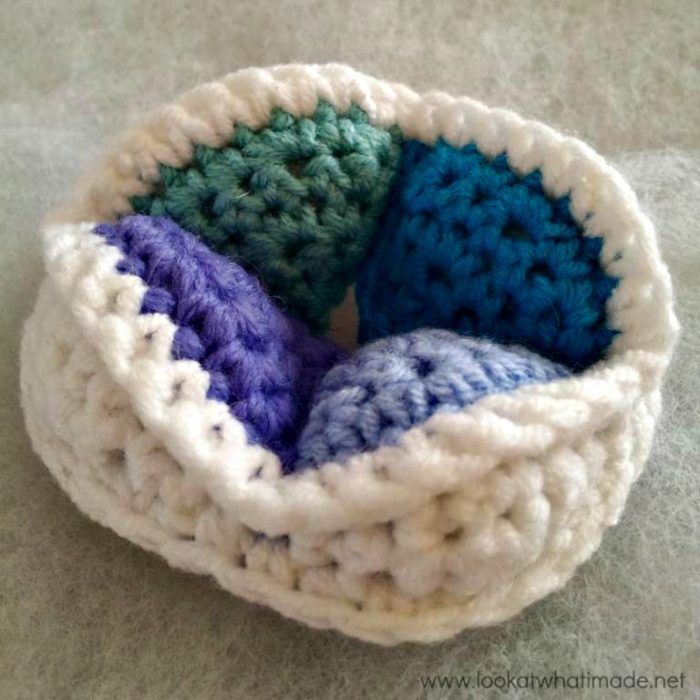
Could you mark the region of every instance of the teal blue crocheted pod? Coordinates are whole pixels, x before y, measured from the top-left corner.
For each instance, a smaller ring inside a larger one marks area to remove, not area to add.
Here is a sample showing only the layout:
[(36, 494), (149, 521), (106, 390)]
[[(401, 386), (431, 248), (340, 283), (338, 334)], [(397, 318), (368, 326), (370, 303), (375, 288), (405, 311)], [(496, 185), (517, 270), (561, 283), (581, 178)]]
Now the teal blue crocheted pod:
[(606, 304), (619, 280), (604, 273), (599, 262), (603, 239), (585, 236), (571, 214), (569, 197), (553, 198), (545, 193), (538, 170), (521, 177), (512, 171), (504, 154), (489, 160), (472, 143), (459, 150), (440, 139), (433, 147), (412, 140), (404, 144), (401, 170), (375, 239), (375, 244), (359, 275), (356, 291), (360, 320), (359, 339), (364, 342), (425, 327), (451, 329), (462, 334), (522, 345), (578, 371), (600, 360), (616, 334), (607, 323)]
[(184, 168), (160, 166), (161, 181), (153, 194), (131, 198), (134, 211), (155, 216), (165, 215), (201, 238), (216, 251), (226, 255), (260, 277), (282, 307), (320, 332), (328, 330), (330, 309), (341, 302), (367, 250), (401, 157), (399, 129), (381, 129), (370, 124), (365, 112), (355, 106), (342, 115), (327, 103), (321, 102), (312, 117), (297, 118), (276, 108), (267, 127), (257, 131), (238, 125), (228, 146), (218, 149), (197, 145), (192, 161)]

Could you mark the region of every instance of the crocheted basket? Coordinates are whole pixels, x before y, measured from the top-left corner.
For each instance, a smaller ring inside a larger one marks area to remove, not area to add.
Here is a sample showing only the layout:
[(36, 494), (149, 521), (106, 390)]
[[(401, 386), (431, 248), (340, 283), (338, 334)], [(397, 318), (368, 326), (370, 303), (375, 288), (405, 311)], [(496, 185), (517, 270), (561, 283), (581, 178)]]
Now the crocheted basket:
[[(499, 623), (565, 583), (616, 521), (648, 455), (660, 401), (659, 388), (677, 332), (669, 276), (659, 257), (653, 230), (624, 179), (587, 145), (507, 111), (439, 93), (420, 95), (340, 65), (247, 69), (193, 90), (133, 128), (43, 227), (46, 276), (22, 343), (21, 382), (26, 422), (34, 447), (77, 506), (92, 518), (178, 567), (212, 575), (227, 590), (304, 622), (382, 644), (443, 639), (467, 627)], [(324, 336), (351, 307), (354, 284), (362, 347), (353, 354)]]

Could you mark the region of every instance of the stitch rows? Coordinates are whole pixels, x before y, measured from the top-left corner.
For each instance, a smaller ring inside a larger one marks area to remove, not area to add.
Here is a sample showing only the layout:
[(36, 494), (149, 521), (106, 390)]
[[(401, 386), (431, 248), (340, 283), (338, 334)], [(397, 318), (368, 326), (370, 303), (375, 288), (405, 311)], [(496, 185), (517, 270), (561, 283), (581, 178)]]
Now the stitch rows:
[(566, 376), (566, 371), (527, 351), (515, 348), (508, 350), (486, 342), (462, 338), (446, 331), (423, 331), (379, 341), (358, 351), (352, 359), (330, 341), (312, 337), (302, 322), (286, 316), (275, 307), (256, 279), (238, 266), (213, 252), (166, 217), (130, 216), (111, 224), (100, 224), (94, 231), (125, 255), (115, 268), (121, 273), (136, 275), (148, 285), (141, 306), (141, 314), (166, 314), (177, 326), (171, 349), (173, 360), (196, 360), (209, 375), (208, 398), (224, 402), (245, 428), (249, 440), (273, 451), (279, 458), (284, 472), (341, 459), (387, 444), (397, 444), (403, 433), (438, 412), (456, 411), (489, 393), (510, 390), (524, 384)]
[(538, 170), (519, 178), (509, 167), (505, 154), (489, 160), (472, 143), (458, 150), (440, 139), (433, 147), (411, 141), (404, 145), (401, 169), (369, 259), (360, 271), (356, 289), (362, 342), (423, 327), (449, 328), (465, 335), (488, 337), (501, 342), (522, 344), (548, 358), (580, 371), (601, 358), (616, 333), (609, 327), (605, 305), (618, 280), (605, 274), (600, 265), (602, 238), (584, 236), (571, 215), (569, 197), (549, 198), (544, 192)]
[(456, 412), (488, 394), (508, 391), (530, 383), (549, 381), (569, 375), (566, 369), (519, 347), (505, 348), (487, 341), (465, 338), (448, 331), (426, 329), (378, 341), (359, 349), (350, 359), (333, 367), (323, 378), (312, 402), (309, 418), (299, 440), (299, 466), (318, 465), (389, 444), (397, 444), (405, 432), (437, 413)]
[[(25, 332), (21, 359), (23, 404), (33, 446), (80, 509), (140, 546), (161, 554), (174, 566), (213, 575), (226, 589), (316, 627), (333, 627), (375, 643), (443, 639), (465, 627), (499, 623), (563, 584), (597, 547), (604, 530), (618, 520), (630, 486), (646, 460), (659, 407), (659, 386), (677, 334), (669, 275), (658, 254), (653, 229), (623, 178), (587, 145), (504, 110), (492, 110), (470, 99), (438, 94), (419, 95), (404, 86), (385, 83), (340, 65), (249, 69), (200, 87), (153, 114), (130, 132), (50, 220), (67, 225), (45, 229), (46, 264), (49, 277)], [(488, 159), (507, 152), (509, 167), (522, 176), (539, 169), (545, 191), (555, 198), (570, 194), (570, 211), (587, 236), (604, 236), (601, 261), (607, 273), (620, 281), (607, 305), (612, 327), (619, 330), (604, 361), (573, 377), (487, 397), (460, 413), (435, 415), (407, 433), (401, 444), (350, 458), (346, 468), (328, 464), (284, 477), (268, 451), (248, 444), (240, 424), (221, 402), (206, 398), (210, 378), (197, 362), (171, 358), (177, 328), (165, 314), (140, 314), (146, 289), (140, 278), (115, 271), (120, 252), (92, 233), (95, 223), (131, 212), (130, 198), (148, 193), (159, 179), (160, 162), (185, 169), (198, 145), (225, 147), (241, 124), (259, 132), (278, 107), (299, 118), (311, 118), (320, 99), (344, 114), (356, 102), (379, 129), (397, 125), (406, 138), (432, 144), (441, 136), (456, 149), (473, 142)], [(517, 509), (506, 502), (518, 492)]]
[[(532, 595), (542, 579), (540, 569), (570, 545), (574, 531), (595, 531), (586, 515), (603, 485), (617, 467), (608, 460), (609, 438), (598, 435), (551, 452), (536, 470), (528, 459), (504, 459), (473, 483), (469, 493), (442, 494), (411, 513), (365, 527), (324, 532), (300, 531), (273, 538), (245, 526), (225, 510), (217, 492), (209, 493), (192, 474), (185, 474), (157, 437), (135, 417), (128, 393), (116, 384), (93, 348), (85, 340), (67, 308), (56, 304), (55, 290), (45, 284), (24, 340), (25, 350), (33, 355), (35, 365), (23, 367), (22, 383), (27, 406), (33, 409), (29, 426), (33, 439), (50, 435), (51, 448), (42, 454), (62, 484), (87, 512), (145, 547), (177, 560), (179, 549), (188, 548), (203, 568), (213, 558), (226, 586), (247, 580), (242, 592), (248, 597), (267, 602), (272, 591), (293, 606), (297, 596), (313, 596), (314, 603), (294, 613), (312, 624), (325, 624), (326, 615), (345, 619), (339, 626), (373, 641), (391, 644), (404, 638), (403, 620), (411, 620), (422, 630), (441, 636), (460, 628), (454, 617), (455, 610), (481, 624), (498, 620), (509, 603), (503, 599), (503, 581), (510, 582), (509, 595)], [(368, 615), (383, 624), (376, 629), (361, 620)], [(60, 412), (42, 401), (48, 390)], [(147, 515), (151, 522), (145, 537), (142, 522)], [(381, 629), (390, 620), (397, 626), (395, 631)], [(630, 473), (622, 473), (622, 480), (628, 484)]]
[(271, 452), (250, 446), (240, 422), (231, 416), (226, 405), (206, 398), (210, 377), (198, 362), (172, 360), (172, 342), (178, 329), (165, 314), (140, 314), (147, 287), (139, 277), (117, 272), (122, 253), (97, 234), (90, 223), (51, 228), (45, 241), (47, 270), (63, 304), (69, 305), (89, 344), (94, 345), (112, 377), (129, 393), (141, 421), (164, 442), (186, 472), (203, 481), (242, 522), (273, 535), (300, 529), (326, 529), (357, 526), (391, 512), (410, 513), (432, 496), (460, 490), (463, 485), (505, 456), (541, 454), (608, 426), (610, 440), (620, 432), (635, 431), (635, 464), (645, 453), (647, 418), (638, 417), (633, 424), (615, 422), (638, 411), (645, 416), (653, 412), (659, 389), (646, 391), (646, 383), (660, 368), (654, 353), (626, 355), (610, 364), (558, 382), (521, 387), (516, 394), (496, 394), (482, 399), (477, 406), (457, 414), (439, 414), (407, 433), (400, 444), (351, 457), (347, 469), (326, 465), (288, 477), (282, 475)]
[(131, 216), (123, 218), (114, 224), (102, 224), (94, 230), (125, 255), (116, 267), (119, 272), (139, 276), (149, 287), (142, 302), (141, 314), (166, 313), (177, 326), (172, 347), (172, 359), (196, 360), (209, 374), (208, 398), (224, 402), (243, 424), (251, 441), (265, 445), (279, 456), (284, 470), (294, 464), (296, 439), (305, 421), (314, 392), (325, 372), (346, 354), (331, 341), (312, 337), (302, 322), (286, 316), (272, 303), (258, 281), (238, 266), (213, 252), (166, 217)]
[(231, 257), (261, 278), (272, 296), (277, 297), (292, 314), (304, 320), (317, 332), (328, 329), (330, 308), (340, 303), (364, 256), (399, 161), (399, 130), (372, 127), (363, 111), (354, 105), (341, 115), (329, 104), (320, 102), (311, 118), (297, 118), (277, 108), (270, 116), (269, 125), (258, 131), (238, 125), (227, 146), (218, 149), (197, 145), (190, 163), (182, 168), (160, 166), (160, 181), (151, 195), (133, 197), (131, 201), (136, 213), (170, 216), (185, 229), (203, 238), (213, 249)]

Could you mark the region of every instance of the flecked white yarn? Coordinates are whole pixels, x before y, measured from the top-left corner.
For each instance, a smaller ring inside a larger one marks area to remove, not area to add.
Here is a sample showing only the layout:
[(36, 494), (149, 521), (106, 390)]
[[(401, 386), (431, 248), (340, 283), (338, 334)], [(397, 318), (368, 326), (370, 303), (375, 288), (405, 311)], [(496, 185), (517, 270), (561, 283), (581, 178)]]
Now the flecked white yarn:
[[(316, 627), (332, 627), (376, 643), (438, 640), (467, 627), (500, 622), (564, 583), (598, 545), (605, 529), (617, 521), (630, 487), (646, 460), (659, 406), (659, 387), (677, 333), (668, 274), (659, 257), (652, 227), (623, 178), (587, 145), (504, 110), (492, 110), (471, 100), (436, 93), (420, 96), (407, 88), (370, 78), (341, 65), (248, 69), (196, 89), (129, 132), (66, 205), (51, 215), (45, 226), (46, 278), (22, 343), (22, 392), (32, 444), (82, 511), (145, 548), (161, 553), (174, 566), (214, 575), (223, 587)], [(244, 429), (221, 403), (206, 399), (208, 375), (195, 361), (172, 361), (170, 351), (175, 328), (168, 316), (138, 314), (146, 285), (137, 277), (115, 272), (121, 253), (92, 232), (92, 223), (128, 213), (130, 196), (147, 193), (158, 177), (158, 163), (181, 166), (190, 160), (194, 144), (223, 145), (237, 124), (261, 128), (275, 106), (300, 116), (312, 114), (319, 98), (342, 110), (357, 103), (376, 125), (398, 125), (405, 136), (431, 143), (441, 136), (457, 147), (474, 140), (487, 155), (506, 151), (510, 165), (521, 174), (540, 168), (545, 189), (556, 197), (570, 192), (573, 212), (588, 235), (603, 236), (602, 265), (621, 281), (607, 305), (611, 325), (619, 331), (607, 359), (578, 376), (483, 399), (459, 413), (438, 415), (407, 433), (401, 444), (358, 455), (342, 466), (333, 463), (282, 478), (276, 455), (246, 443)]]

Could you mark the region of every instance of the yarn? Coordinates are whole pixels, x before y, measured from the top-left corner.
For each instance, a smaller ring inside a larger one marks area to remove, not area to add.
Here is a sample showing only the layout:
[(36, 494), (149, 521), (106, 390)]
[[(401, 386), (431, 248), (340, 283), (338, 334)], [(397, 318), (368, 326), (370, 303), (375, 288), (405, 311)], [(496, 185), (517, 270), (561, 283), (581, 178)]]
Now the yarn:
[(285, 473), (398, 442), (404, 432), (439, 411), (455, 411), (485, 395), (567, 375), (566, 371), (522, 349), (507, 350), (489, 342), (469, 340), (447, 331), (425, 330), (380, 341), (359, 350), (349, 361), (343, 351), (330, 341), (312, 337), (303, 323), (277, 309), (257, 280), (234, 263), (212, 251), (168, 218), (136, 215), (96, 227), (95, 231), (125, 255), (116, 267), (120, 273), (137, 275), (149, 286), (141, 305), (141, 314), (166, 313), (177, 326), (172, 347), (173, 359), (195, 360), (209, 373), (208, 397), (226, 403), (244, 426), (251, 443), (261, 444), (277, 454)]
[[(32, 444), (58, 482), (83, 512), (139, 546), (163, 556), (173, 566), (214, 576), (224, 589), (315, 627), (332, 627), (377, 644), (441, 640), (463, 629), (500, 623), (564, 584), (599, 545), (606, 529), (620, 518), (630, 488), (647, 459), (660, 404), (660, 385), (678, 333), (669, 275), (659, 255), (653, 229), (624, 178), (587, 145), (509, 112), (441, 93), (419, 95), (406, 87), (371, 78), (344, 66), (289, 66), (245, 70), (198, 88), (160, 110), (129, 132), (42, 227), (46, 272), (34, 312), (27, 321), (21, 351), (22, 403)], [(160, 162), (186, 170), (198, 145), (226, 142), (241, 124), (258, 133), (279, 108), (301, 120), (311, 114), (321, 99), (343, 115), (356, 103), (378, 129), (391, 128), (429, 145), (443, 137), (457, 147), (473, 142), (488, 159), (503, 153), (518, 174), (540, 169), (548, 192), (569, 193), (571, 212), (585, 233), (603, 236), (606, 272), (620, 280), (607, 307), (610, 328), (620, 331), (598, 364), (568, 378), (487, 396), (457, 412), (436, 414), (394, 446), (366, 452), (346, 466), (332, 463), (286, 475), (270, 451), (248, 442), (243, 425), (225, 403), (207, 396), (211, 377), (198, 361), (175, 360), (172, 350), (179, 326), (165, 313), (142, 313), (147, 287), (140, 277), (117, 271), (124, 254), (95, 231), (95, 221), (113, 221), (128, 211), (128, 198), (156, 179)]]
[(94, 231), (121, 250), (125, 258), (116, 266), (119, 272), (137, 275), (149, 286), (142, 303), (141, 313), (166, 313), (177, 326), (172, 348), (172, 358), (195, 360), (208, 372), (210, 380), (207, 397), (226, 403), (235, 417), (244, 425), (250, 441), (264, 445), (279, 456), (285, 470), (294, 462), (297, 436), (306, 417), (313, 392), (327, 369), (346, 356), (332, 341), (312, 337), (302, 322), (286, 316), (275, 307), (257, 280), (234, 263), (210, 250), (193, 236), (165, 217), (128, 216), (115, 223), (100, 224)]
[(262, 279), (272, 296), (280, 299), (286, 309), (320, 332), (328, 329), (330, 308), (341, 302), (367, 249), (400, 159), (399, 130), (371, 126), (364, 111), (354, 106), (341, 114), (329, 104), (320, 101), (312, 117), (296, 117), (280, 109), (273, 110), (267, 128), (257, 131), (242, 125), (236, 126), (228, 146), (218, 149), (197, 144), (191, 162), (180, 168), (163, 165), (159, 168), (161, 180), (150, 195), (133, 197), (131, 202), (135, 212), (153, 215), (167, 215), (206, 242), (211, 248), (228, 256)]
[(616, 333), (608, 324), (605, 305), (618, 280), (605, 274), (599, 263), (603, 239), (585, 236), (571, 215), (569, 197), (551, 198), (543, 192), (541, 173), (536, 170), (521, 178), (511, 170), (505, 153), (489, 160), (471, 143), (458, 150), (439, 138), (433, 147), (414, 141), (404, 144), (400, 171), (372, 250), (357, 279), (356, 296), (360, 318), (359, 335), (362, 342), (423, 327), (448, 328), (465, 335), (487, 337), (508, 344), (523, 345), (552, 360), (581, 371), (601, 358)]
[(506, 348), (485, 340), (470, 339), (445, 330), (424, 329), (383, 339), (359, 349), (351, 358), (334, 366), (323, 378), (313, 399), (309, 417), (299, 441), (297, 468), (344, 460), (353, 454), (375, 449), (381, 445), (396, 444), (407, 430), (423, 422), (435, 413), (457, 411), (488, 394), (509, 391), (526, 384), (549, 381), (570, 375), (568, 370), (519, 347)]

